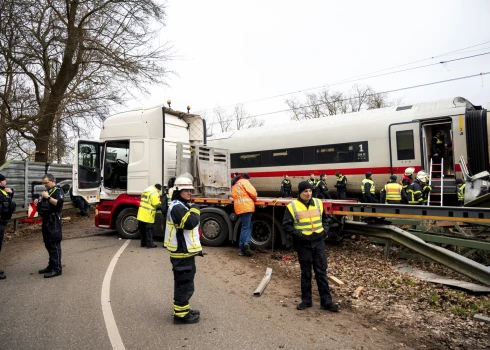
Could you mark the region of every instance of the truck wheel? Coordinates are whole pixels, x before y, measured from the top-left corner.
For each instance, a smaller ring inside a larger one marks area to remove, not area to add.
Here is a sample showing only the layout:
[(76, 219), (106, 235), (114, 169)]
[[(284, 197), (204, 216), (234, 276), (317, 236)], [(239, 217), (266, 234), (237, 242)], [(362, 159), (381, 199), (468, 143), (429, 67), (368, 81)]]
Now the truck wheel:
[(225, 220), (221, 215), (213, 213), (203, 213), (200, 217), (200, 228), (202, 231), (202, 236), (201, 240), (203, 245), (208, 246), (216, 247), (222, 245), (226, 240), (228, 236), (228, 227)]
[[(267, 249), (272, 247), (272, 216), (269, 214), (255, 214), (252, 218), (252, 228), (251, 241), (253, 246), (262, 248)], [(275, 245), (280, 239), (280, 231), (276, 226), (274, 231), (275, 237)]]
[(119, 214), (116, 219), (116, 227), (121, 237), (128, 239), (136, 239), (140, 238), (140, 233), (138, 227), (137, 212), (137, 208), (127, 208), (122, 210)]

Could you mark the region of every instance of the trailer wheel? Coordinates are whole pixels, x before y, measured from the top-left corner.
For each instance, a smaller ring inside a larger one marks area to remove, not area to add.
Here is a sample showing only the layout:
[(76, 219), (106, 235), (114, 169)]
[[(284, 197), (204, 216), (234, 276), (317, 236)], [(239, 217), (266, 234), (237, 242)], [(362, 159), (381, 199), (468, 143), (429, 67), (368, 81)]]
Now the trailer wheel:
[[(255, 214), (252, 218), (252, 228), (251, 241), (253, 246), (262, 248), (267, 249), (272, 247), (272, 217), (270, 214), (261, 213)], [(276, 226), (274, 231), (275, 237), (275, 244), (280, 240), (280, 231)]]
[(228, 236), (228, 228), (227, 224), (225, 220), (221, 215), (214, 213), (203, 213), (200, 217), (200, 228), (202, 231), (202, 236), (201, 240), (203, 245), (208, 246), (216, 247), (222, 245), (226, 240)]
[(135, 239), (140, 238), (140, 233), (138, 227), (137, 213), (137, 209), (133, 208), (126, 208), (121, 211), (117, 217), (116, 222), (116, 227), (121, 237), (128, 239)]

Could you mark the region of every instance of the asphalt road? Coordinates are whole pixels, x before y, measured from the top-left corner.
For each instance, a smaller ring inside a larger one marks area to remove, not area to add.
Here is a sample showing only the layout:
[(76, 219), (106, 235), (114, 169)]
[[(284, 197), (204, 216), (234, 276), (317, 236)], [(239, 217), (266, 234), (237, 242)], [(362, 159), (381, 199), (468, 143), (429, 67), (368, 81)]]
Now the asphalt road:
[[(262, 297), (253, 297), (253, 292), (265, 273), (265, 266), (254, 266), (244, 258), (239, 258), (234, 248), (205, 248), (207, 255), (197, 259), (196, 291), (191, 301), (191, 308), (201, 310), (201, 322), (193, 325), (172, 325), (173, 278), (168, 253), (160, 247), (150, 250), (139, 248), (139, 241), (131, 241), (115, 264), (110, 287), (110, 303), (120, 338), (125, 349), (325, 349), (377, 349), (408, 348), (396, 334), (371, 328), (368, 321), (359, 319), (357, 315), (347, 311), (335, 314), (319, 310), (318, 306), (301, 312), (294, 309), (298, 292), (274, 276)], [(62, 242), (64, 270), (62, 276), (46, 280), (36, 272), (47, 265), (47, 254), (39, 236), (3, 246), (8, 254), (1, 253), (0, 262), (8, 277), (0, 283), (0, 349), (112, 349), (101, 305), (101, 294), (104, 277), (113, 258), (126, 241), (114, 235), (101, 234)]]

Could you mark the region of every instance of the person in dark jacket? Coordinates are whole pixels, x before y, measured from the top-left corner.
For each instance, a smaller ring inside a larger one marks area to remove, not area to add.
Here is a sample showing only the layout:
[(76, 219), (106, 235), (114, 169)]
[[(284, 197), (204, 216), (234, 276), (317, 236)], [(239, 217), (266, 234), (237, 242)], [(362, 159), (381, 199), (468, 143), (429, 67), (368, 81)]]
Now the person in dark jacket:
[[(15, 210), (15, 202), (13, 202), (14, 191), (11, 189), (6, 187), (7, 182), (6, 177), (2, 174), (0, 174), (0, 253), (2, 249), (2, 245), (6, 228), (8, 221), (12, 216), (12, 214)], [(6, 276), (3, 270), (0, 270), (0, 280), (6, 279)]]
[(327, 185), (326, 180), (327, 177), (325, 173), (321, 173), (323, 174), (320, 174), (320, 180), (317, 184), (316, 189), (316, 196), (314, 197), (321, 199), (331, 199)]
[(316, 191), (317, 185), (319, 181), (320, 180), (316, 179), (314, 173), (312, 173), (311, 172), (310, 177), (307, 181), (312, 187), (313, 193), (313, 197), (315, 197), (315, 193)]
[(365, 178), (362, 182), (361, 187), (363, 198), (364, 203), (377, 203), (377, 200), (375, 196), (375, 184), (373, 180), (371, 179), (372, 173), (370, 172), (366, 172), (365, 177)]
[(339, 171), (337, 171), (336, 174), (337, 180), (336, 178), (336, 183), (334, 186), (337, 190), (337, 195), (338, 199), (344, 200), (347, 198), (346, 193), (346, 188), (347, 178)]
[(444, 150), (446, 145), (443, 140), (442, 136), (442, 132), (439, 130), (432, 139), (431, 144), (431, 149), (433, 165), (433, 170), (432, 170), (434, 178), (440, 178), (442, 169), (441, 168), (441, 161), (444, 155)]
[(412, 184), (408, 186), (407, 190), (408, 204), (413, 205), (422, 205), (424, 201), (423, 194), (423, 188), (425, 184), (426, 180), (426, 178), (425, 174), (423, 175), (417, 175), (417, 177)]
[(286, 198), (287, 198), (291, 197), (292, 193), (292, 185), (290, 180), (289, 179), (288, 175), (284, 175), (284, 178), (282, 182), (281, 181), (280, 195), (281, 197)]
[(44, 244), (49, 255), (49, 262), (46, 268), (39, 270), (39, 274), (44, 274), (44, 278), (50, 278), (62, 275), (61, 251), (62, 227), (61, 213), (64, 201), (64, 195), (63, 190), (56, 185), (54, 175), (47, 173), (42, 177), (42, 182), (46, 189), (41, 195), (41, 199), (35, 199), (33, 204), (37, 205), (37, 210), (42, 218), (42, 231)]
[(397, 182), (397, 178), (394, 174), (390, 176), (390, 181), (381, 189), (380, 194), (380, 203), (393, 204), (401, 204), (403, 195), (402, 186)]
[(325, 238), (328, 232), (328, 216), (324, 210), (321, 201), (312, 197), (312, 185), (306, 181), (302, 181), (298, 187), (298, 199), (293, 201), (288, 205), (283, 218), (283, 227), (284, 231), (288, 237), (292, 237), (293, 245), (297, 253), (301, 271), (301, 303), (296, 306), (299, 311), (312, 306), (312, 266), (314, 271), (320, 297), (321, 309), (335, 312), (340, 310), (340, 305), (332, 303), (332, 297), (329, 288), (327, 276), (327, 257), (325, 245)]

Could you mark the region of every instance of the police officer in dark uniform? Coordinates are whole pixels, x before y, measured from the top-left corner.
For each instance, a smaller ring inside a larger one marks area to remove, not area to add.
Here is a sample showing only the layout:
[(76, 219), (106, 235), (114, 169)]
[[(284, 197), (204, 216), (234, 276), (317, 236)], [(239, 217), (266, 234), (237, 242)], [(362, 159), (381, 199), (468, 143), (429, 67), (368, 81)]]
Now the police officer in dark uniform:
[(333, 186), (337, 188), (337, 193), (338, 199), (344, 200), (347, 198), (346, 193), (346, 187), (347, 179), (340, 171), (336, 171), (336, 184)]
[(331, 199), (327, 185), (326, 180), (326, 175), (327, 174), (324, 173), (320, 174), (320, 180), (317, 184), (316, 189), (316, 198), (323, 199)]
[[(15, 192), (11, 189), (6, 187), (6, 179), (4, 175), (0, 174), (0, 253), (2, 248), (2, 244), (7, 224), (15, 210), (15, 203), (12, 199)], [(7, 278), (3, 270), (0, 270), (0, 280)]]
[(280, 193), (281, 197), (286, 198), (291, 197), (292, 193), (292, 186), (291, 182), (288, 177), (288, 175), (284, 175), (284, 178), (282, 182), (281, 181), (281, 186)]
[(33, 204), (37, 205), (37, 210), (42, 218), (42, 231), (44, 244), (49, 255), (49, 262), (46, 268), (39, 270), (39, 274), (44, 274), (44, 278), (50, 278), (62, 275), (61, 252), (62, 228), (61, 212), (63, 207), (64, 199), (63, 191), (55, 183), (55, 179), (52, 174), (48, 173), (42, 177), (42, 182), (46, 189), (41, 195), (42, 199), (35, 199)]
[(440, 164), (444, 154), (444, 149), (446, 145), (444, 143), (442, 137), (442, 133), (441, 131), (437, 131), (436, 135), (432, 138), (431, 145), (431, 149), (433, 165), (433, 173), (434, 173), (433, 177), (436, 178), (440, 178), (441, 176), (441, 171), (443, 171)]
[(366, 172), (365, 177), (366, 178), (362, 181), (361, 188), (364, 203), (377, 203), (377, 200), (375, 196), (375, 184), (373, 180), (371, 179), (372, 173), (370, 172)]
[(328, 232), (328, 215), (323, 208), (322, 202), (316, 198), (312, 198), (312, 185), (306, 181), (302, 181), (298, 186), (298, 199), (289, 203), (283, 217), (283, 227), (284, 231), (287, 235), (292, 237), (294, 249), (297, 251), (301, 272), (301, 303), (297, 305), (297, 310), (303, 310), (312, 306), (312, 266), (314, 271), (320, 297), (321, 309), (336, 312), (340, 310), (340, 306), (333, 303), (328, 283), (327, 274), (327, 258), (325, 244), (324, 240)]
[(311, 172), (310, 177), (307, 181), (312, 187), (313, 195), (313, 197), (316, 197), (316, 191), (317, 185), (319, 181), (320, 180), (316, 179), (314, 173), (312, 173)]

